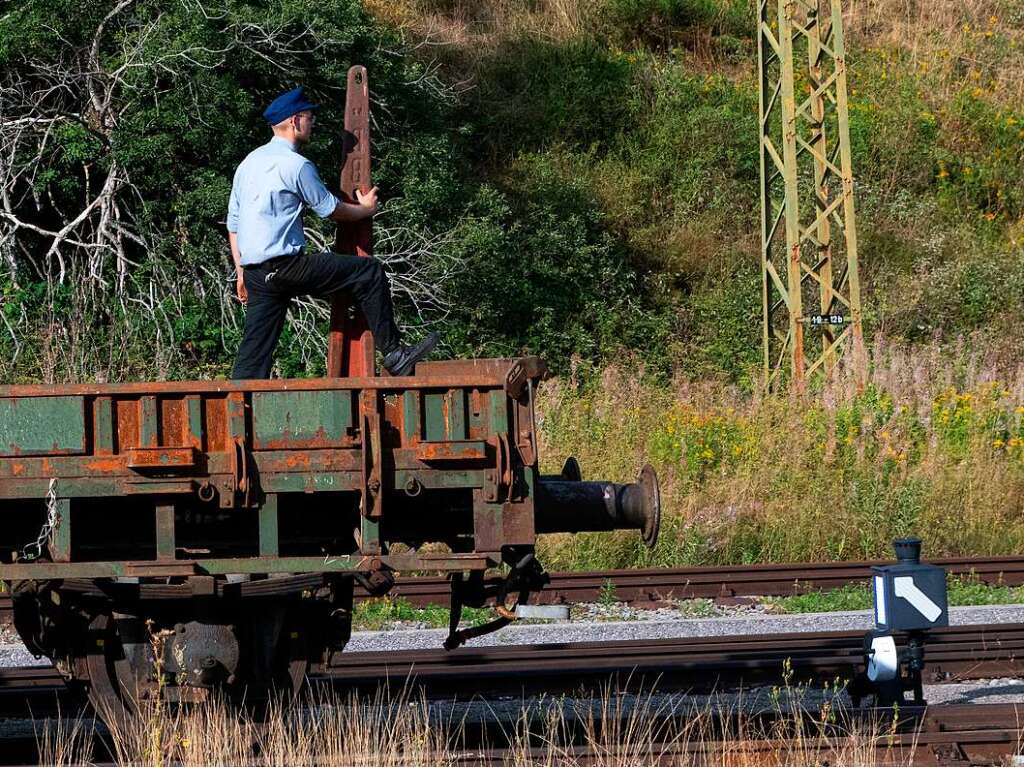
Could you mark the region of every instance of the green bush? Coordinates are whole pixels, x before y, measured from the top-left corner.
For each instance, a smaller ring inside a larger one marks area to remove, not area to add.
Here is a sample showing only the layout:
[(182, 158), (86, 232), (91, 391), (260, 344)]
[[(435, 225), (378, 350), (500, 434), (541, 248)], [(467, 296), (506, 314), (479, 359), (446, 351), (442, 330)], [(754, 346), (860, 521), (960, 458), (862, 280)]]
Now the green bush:
[(600, 226), (601, 213), (579, 182), (562, 176), (545, 155), (529, 155), (520, 158), (507, 190), (482, 186), (457, 234), (453, 250), (462, 267), (449, 286), (453, 307), (448, 338), (457, 353), (469, 355), (503, 355), (527, 352), (542, 354), (556, 370), (564, 370), (573, 356), (591, 360), (621, 348), (639, 348), (653, 359), (664, 358), (666, 318), (655, 310), (644, 306), (641, 276), (629, 264), (625, 253)]
[(558, 43), (527, 37), (517, 37), (501, 43), (482, 60), (478, 89), (469, 103), (476, 139), (482, 139), (480, 149), (501, 159), (515, 158), (518, 154), (539, 151), (555, 142), (586, 147), (593, 144), (605, 146), (615, 143), (622, 132), (628, 129), (627, 105), (631, 95), (632, 67), (628, 60), (589, 40)]
[(598, 13), (598, 17), (604, 22), (603, 31), (612, 39), (637, 41), (657, 44), (663, 43), (693, 27), (711, 28), (718, 36), (726, 36), (731, 40), (743, 37), (752, 38), (756, 19), (749, 3), (744, 0), (605, 0)]

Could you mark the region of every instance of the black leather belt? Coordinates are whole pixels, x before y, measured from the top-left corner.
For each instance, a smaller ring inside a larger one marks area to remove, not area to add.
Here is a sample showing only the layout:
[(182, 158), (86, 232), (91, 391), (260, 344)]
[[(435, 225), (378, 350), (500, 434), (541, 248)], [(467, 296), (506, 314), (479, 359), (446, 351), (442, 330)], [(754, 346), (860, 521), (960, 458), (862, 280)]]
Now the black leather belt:
[(243, 265), (243, 269), (255, 270), (256, 269), (266, 269), (275, 270), (281, 266), (286, 262), (301, 256), (304, 252), (300, 251), (299, 253), (274, 257), (253, 265)]

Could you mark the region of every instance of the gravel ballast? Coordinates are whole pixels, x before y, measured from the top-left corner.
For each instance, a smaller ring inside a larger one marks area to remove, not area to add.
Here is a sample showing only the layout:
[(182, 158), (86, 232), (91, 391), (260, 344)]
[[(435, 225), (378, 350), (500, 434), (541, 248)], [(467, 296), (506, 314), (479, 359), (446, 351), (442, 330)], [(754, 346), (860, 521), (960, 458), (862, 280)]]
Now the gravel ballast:
[[(748, 613), (730, 617), (696, 618), (682, 617), (623, 621), (577, 622), (507, 626), (497, 632), (468, 641), (467, 646), (476, 647), (510, 645), (730, 636), (804, 632), (867, 630), (874, 627), (874, 614), (870, 611), (855, 611), (790, 615), (771, 615)], [(445, 629), (398, 628), (354, 632), (345, 652), (350, 652), (427, 649), (440, 647), (447, 633)], [(950, 625), (962, 625), (1006, 623), (1024, 623), (1024, 605), (956, 607), (950, 609)]]

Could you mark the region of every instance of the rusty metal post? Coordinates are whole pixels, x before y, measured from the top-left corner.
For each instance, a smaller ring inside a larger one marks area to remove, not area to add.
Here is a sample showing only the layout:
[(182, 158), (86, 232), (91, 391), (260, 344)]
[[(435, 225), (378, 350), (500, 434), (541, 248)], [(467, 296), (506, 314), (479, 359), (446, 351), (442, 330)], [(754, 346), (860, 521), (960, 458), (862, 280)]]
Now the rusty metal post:
[(279, 510), (277, 493), (267, 493), (259, 510), (259, 556), (264, 557), (279, 557)]
[(71, 562), (71, 531), (70, 498), (57, 498), (55, 502), (57, 511), (56, 523), (52, 529), (48, 548), (53, 562)]
[[(368, 192), (372, 187), (370, 176), (371, 169), (368, 82), (365, 66), (352, 66), (348, 73), (343, 142), (344, 161), (340, 178), (340, 198), (346, 203), (357, 203), (356, 191)], [(332, 297), (326, 373), (328, 377), (350, 377), (371, 376), (375, 373), (374, 342), (363, 314), (347, 295), (336, 294)], [(334, 249), (338, 253), (369, 257), (372, 253), (372, 223), (369, 218), (356, 222), (338, 223)]]
[(175, 560), (176, 547), (175, 528), (175, 508), (173, 504), (167, 503), (158, 503), (155, 508), (156, 528), (156, 560)]

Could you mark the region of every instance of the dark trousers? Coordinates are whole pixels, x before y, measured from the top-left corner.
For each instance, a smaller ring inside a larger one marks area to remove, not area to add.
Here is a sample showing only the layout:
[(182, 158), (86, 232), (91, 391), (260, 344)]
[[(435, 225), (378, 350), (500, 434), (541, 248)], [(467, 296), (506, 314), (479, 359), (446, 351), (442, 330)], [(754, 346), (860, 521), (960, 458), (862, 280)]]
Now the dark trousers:
[(338, 291), (349, 291), (361, 309), (374, 336), (376, 348), (386, 354), (399, 344), (399, 333), (394, 320), (389, 281), (381, 264), (377, 259), (323, 252), (322, 253), (280, 257), (257, 265), (244, 267), (243, 276), (248, 295), (244, 333), (232, 372), (232, 379), (269, 379), (273, 352), (284, 325), (286, 313), (292, 298), (303, 295), (328, 296)]

